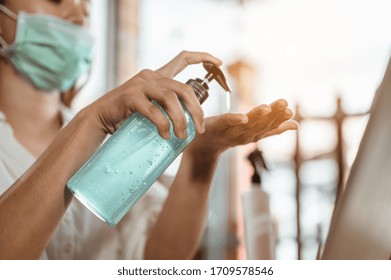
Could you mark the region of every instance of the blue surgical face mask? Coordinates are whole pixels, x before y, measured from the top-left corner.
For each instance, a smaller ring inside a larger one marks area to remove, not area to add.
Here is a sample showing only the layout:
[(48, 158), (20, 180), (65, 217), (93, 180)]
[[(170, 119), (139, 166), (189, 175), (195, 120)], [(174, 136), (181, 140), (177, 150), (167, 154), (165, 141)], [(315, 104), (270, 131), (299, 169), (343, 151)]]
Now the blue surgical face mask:
[(64, 92), (68, 90), (76, 83), (77, 79), (88, 72), (91, 66), (93, 41), (91, 36), (86, 28), (61, 19), (57, 17), (41, 14), (30, 14), (22, 12), (16, 15), (4, 6), (0, 4), (0, 11), (14, 19), (17, 20), (17, 26), (15, 40), (13, 44), (9, 45), (0, 36), (0, 55), (10, 61), (17, 71), (30, 81), (36, 88), (47, 91), (58, 90)]

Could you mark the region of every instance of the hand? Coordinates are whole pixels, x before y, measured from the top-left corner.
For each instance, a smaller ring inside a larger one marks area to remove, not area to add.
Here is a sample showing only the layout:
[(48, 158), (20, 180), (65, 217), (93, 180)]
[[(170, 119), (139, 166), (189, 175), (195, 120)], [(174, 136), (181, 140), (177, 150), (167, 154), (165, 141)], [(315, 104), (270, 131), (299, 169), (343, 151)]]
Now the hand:
[(89, 108), (96, 116), (100, 126), (107, 133), (113, 133), (122, 123), (127, 117), (136, 112), (140, 113), (146, 117), (157, 126), (160, 135), (167, 139), (171, 136), (169, 131), (170, 125), (169, 120), (152, 101), (157, 102), (166, 112), (172, 121), (175, 134), (178, 138), (184, 139), (188, 137), (187, 128), (187, 122), (180, 102), (181, 100), (193, 118), (197, 132), (202, 134), (205, 129), (203, 112), (199, 103), (191, 87), (187, 85), (171, 79), (189, 65), (207, 61), (221, 66), (221, 61), (207, 53), (193, 52), (182, 52), (167, 64), (156, 71), (148, 70), (143, 70), (122, 85), (116, 88), (89, 106)]
[(206, 119), (206, 132), (202, 135), (198, 135), (191, 145), (194, 154), (211, 155), (215, 155), (231, 147), (247, 144), (252, 142), (256, 142), (266, 137), (283, 133), (288, 130), (294, 130), (298, 129), (298, 123), (291, 119), (293, 115), (292, 111), (288, 108), (288, 104), (285, 100), (281, 99), (269, 105), (261, 105), (256, 107), (246, 114), (234, 114), (230, 113), (218, 116), (211, 117)]

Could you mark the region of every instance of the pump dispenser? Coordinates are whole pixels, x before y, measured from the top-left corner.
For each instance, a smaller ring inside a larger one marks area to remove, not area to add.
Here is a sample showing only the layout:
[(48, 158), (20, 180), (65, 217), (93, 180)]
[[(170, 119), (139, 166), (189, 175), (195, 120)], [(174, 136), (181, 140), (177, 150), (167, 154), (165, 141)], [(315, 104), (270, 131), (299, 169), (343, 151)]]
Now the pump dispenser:
[[(104, 221), (110, 225), (116, 225), (144, 194), (157, 179), (195, 137), (196, 131), (190, 114), (182, 104), (183, 109), (188, 123), (188, 137), (183, 140), (176, 137), (170, 120), (170, 139), (163, 139), (159, 134), (155, 125), (139, 113), (135, 113), (126, 120), (120, 127), (76, 173), (67, 183), (68, 188), (83, 204)], [(203, 66), (208, 71), (204, 79), (191, 79), (186, 83), (192, 87), (197, 98), (201, 104), (208, 98), (208, 84), (214, 79), (229, 93), (231, 91), (221, 70), (213, 64), (205, 62)], [(154, 103), (167, 116), (163, 109), (155, 101)]]
[(242, 193), (242, 202), (244, 221), (244, 228), (247, 259), (274, 259), (274, 244), (275, 240), (274, 235), (274, 228), (269, 208), (269, 198), (267, 193), (262, 188), (262, 170), (268, 170), (261, 151), (256, 149), (250, 153), (247, 159), (249, 160), (254, 169), (254, 172), (251, 179), (251, 186), (249, 190)]
[(262, 152), (257, 149), (254, 150), (254, 151), (249, 154), (247, 158), (250, 162), (254, 170), (253, 174), (251, 179), (252, 187), (261, 188), (262, 188), (261, 182), (261, 178), (260, 174), (261, 174), (263, 170), (268, 171), (268, 169), (262, 153)]
[(229, 87), (225, 77), (223, 73), (220, 68), (209, 62), (204, 62), (203, 66), (207, 72), (206, 76), (202, 79), (196, 78), (198, 79), (191, 79), (186, 83), (192, 87), (195, 94), (201, 105), (207, 99), (209, 95), (208, 91), (209, 89), (208, 85), (214, 78), (218, 82), (221, 87), (225, 90), (227, 94), (231, 94), (231, 90)]

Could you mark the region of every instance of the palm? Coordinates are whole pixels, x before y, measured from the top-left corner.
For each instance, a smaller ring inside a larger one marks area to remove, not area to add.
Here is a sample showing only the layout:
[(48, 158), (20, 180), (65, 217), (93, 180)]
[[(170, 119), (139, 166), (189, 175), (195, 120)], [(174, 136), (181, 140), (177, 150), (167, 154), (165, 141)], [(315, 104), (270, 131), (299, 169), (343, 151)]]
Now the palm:
[(298, 125), (295, 121), (291, 120), (292, 114), (291, 110), (287, 109), (287, 103), (283, 100), (279, 100), (269, 105), (261, 105), (256, 107), (246, 114), (232, 114), (230, 113), (212, 117), (206, 118), (206, 130), (204, 134), (198, 136), (198, 141), (210, 147), (219, 150), (224, 150), (230, 147), (256, 142), (266, 137), (282, 133), (288, 130), (293, 130), (298, 128)]

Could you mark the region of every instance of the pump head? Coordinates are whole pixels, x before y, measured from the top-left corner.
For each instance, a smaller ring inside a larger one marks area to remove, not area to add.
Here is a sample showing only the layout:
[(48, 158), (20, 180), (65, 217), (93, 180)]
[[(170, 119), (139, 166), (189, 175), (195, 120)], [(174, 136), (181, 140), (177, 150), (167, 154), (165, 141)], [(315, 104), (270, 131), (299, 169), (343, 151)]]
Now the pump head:
[(261, 172), (264, 170), (268, 170), (266, 163), (263, 156), (262, 152), (255, 148), (254, 151), (249, 154), (247, 158), (250, 162), (254, 169), (254, 172), (251, 181), (255, 184), (261, 184)]
[(191, 79), (186, 83), (191, 86), (192, 86), (195, 93), (197, 97), (201, 104), (208, 98), (208, 92), (209, 88), (208, 85), (213, 79), (217, 81), (224, 90), (229, 94), (232, 92), (227, 82), (224, 74), (219, 67), (209, 62), (203, 62), (203, 66), (207, 72), (203, 80), (199, 78), (195, 79)]

